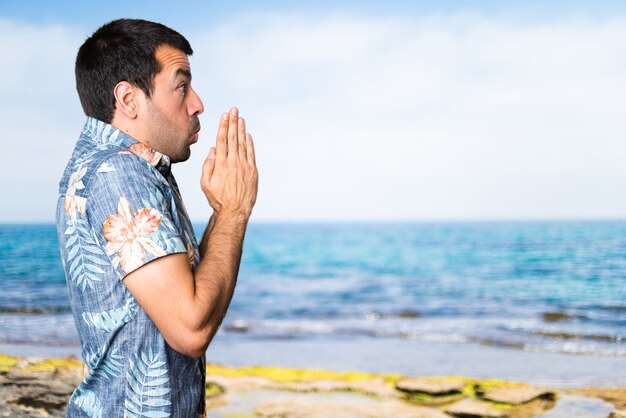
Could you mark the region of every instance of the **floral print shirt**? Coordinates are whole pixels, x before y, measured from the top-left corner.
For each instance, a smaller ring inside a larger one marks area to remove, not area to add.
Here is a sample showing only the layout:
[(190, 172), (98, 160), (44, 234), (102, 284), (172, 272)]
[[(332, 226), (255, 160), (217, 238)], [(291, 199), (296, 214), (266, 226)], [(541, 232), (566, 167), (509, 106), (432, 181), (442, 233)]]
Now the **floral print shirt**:
[(205, 414), (205, 358), (191, 358), (175, 351), (169, 346), (155, 325), (123, 283), (123, 277), (154, 259), (174, 253), (187, 253), (191, 268), (195, 269), (199, 259), (196, 239), (170, 167), (169, 158), (145, 146), (109, 124), (88, 117), (61, 181), (56, 215), (58, 236), (73, 315), (80, 339), (83, 360), (89, 372), (71, 396), (66, 417), (197, 417)]

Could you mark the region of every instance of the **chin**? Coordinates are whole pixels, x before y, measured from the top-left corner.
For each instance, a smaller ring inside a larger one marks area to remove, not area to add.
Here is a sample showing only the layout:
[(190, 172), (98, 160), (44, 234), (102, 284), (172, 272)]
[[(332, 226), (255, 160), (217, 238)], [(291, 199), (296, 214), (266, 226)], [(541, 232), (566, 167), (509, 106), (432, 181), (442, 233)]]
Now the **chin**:
[(171, 163), (175, 163), (187, 161), (190, 158), (191, 152), (189, 149), (187, 151), (176, 156), (176, 158), (170, 158)]

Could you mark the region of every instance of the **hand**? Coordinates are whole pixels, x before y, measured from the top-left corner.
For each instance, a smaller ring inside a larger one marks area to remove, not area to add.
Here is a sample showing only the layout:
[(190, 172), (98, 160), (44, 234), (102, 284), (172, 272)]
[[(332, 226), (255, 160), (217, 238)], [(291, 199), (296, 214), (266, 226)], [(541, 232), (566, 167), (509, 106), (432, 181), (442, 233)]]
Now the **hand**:
[(221, 118), (217, 134), (216, 147), (211, 147), (209, 154), (202, 167), (201, 187), (209, 203), (216, 213), (224, 213), (234, 215), (243, 215), (247, 221), (250, 216), (256, 200), (258, 188), (258, 174), (255, 159), (254, 145), (251, 135), (246, 133), (245, 119), (238, 117), (238, 108), (232, 108), (229, 113), (224, 113)]

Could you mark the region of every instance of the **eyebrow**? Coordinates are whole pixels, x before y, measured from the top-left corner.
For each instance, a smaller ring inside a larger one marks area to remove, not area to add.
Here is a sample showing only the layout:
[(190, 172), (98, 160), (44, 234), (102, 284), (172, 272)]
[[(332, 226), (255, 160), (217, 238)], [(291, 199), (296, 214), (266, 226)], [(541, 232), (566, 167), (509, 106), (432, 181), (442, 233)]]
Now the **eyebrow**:
[(182, 68), (178, 68), (176, 71), (176, 75), (182, 75), (190, 79), (192, 78), (192, 76), (190, 70)]

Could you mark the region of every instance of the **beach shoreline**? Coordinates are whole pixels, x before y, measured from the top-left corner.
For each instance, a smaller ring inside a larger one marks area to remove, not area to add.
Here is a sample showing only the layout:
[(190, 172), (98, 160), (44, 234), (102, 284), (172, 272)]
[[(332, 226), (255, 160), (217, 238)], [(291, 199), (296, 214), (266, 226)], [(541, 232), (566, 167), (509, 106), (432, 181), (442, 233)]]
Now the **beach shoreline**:
[[(486, 379), (497, 379), (517, 381), (548, 387), (575, 389), (584, 387), (613, 388), (626, 388), (626, 375), (623, 371), (624, 356), (579, 355), (560, 353), (534, 352), (512, 348), (463, 343), (412, 341), (400, 341), (393, 339), (361, 337), (339, 338), (332, 336), (299, 337), (295, 335), (289, 339), (253, 338), (244, 334), (224, 332), (220, 330), (209, 347), (206, 356), (208, 362), (240, 367), (253, 365), (273, 367), (310, 368), (338, 371), (357, 370), (373, 373), (390, 373), (425, 376), (432, 375), (460, 375)], [(23, 344), (0, 343), (0, 353), (31, 357), (64, 357), (70, 355), (80, 357), (79, 345)]]
[[(626, 410), (626, 388), (591, 388), (563, 389), (543, 387), (513, 381), (455, 376), (435, 376), (421, 377), (390, 373), (343, 372), (306, 368), (247, 366), (235, 367), (209, 363), (207, 367), (207, 403), (210, 417), (246, 416), (253, 417), (320, 417), (332, 412), (333, 416), (418, 416), (426, 418), (436, 418), (462, 416), (462, 408), (483, 408), (486, 417), (528, 418), (538, 416), (569, 418), (559, 414), (559, 407), (565, 415), (578, 410), (587, 415), (576, 415), (585, 418), (606, 418), (611, 414)], [(19, 357), (0, 354), (0, 417), (17, 416), (64, 416), (64, 409), (73, 390), (82, 380), (82, 362), (74, 356), (61, 358)]]

